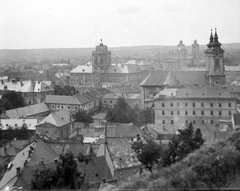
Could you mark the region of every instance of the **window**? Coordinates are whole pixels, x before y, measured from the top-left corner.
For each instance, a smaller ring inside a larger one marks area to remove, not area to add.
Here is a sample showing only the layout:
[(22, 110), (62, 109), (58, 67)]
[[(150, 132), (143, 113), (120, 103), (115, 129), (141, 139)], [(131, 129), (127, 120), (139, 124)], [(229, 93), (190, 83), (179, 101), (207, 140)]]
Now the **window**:
[(112, 100), (109, 102), (112, 103)]
[(213, 107), (213, 103), (210, 103), (210, 106)]
[(213, 115), (213, 111), (209, 112), (212, 114), (210, 115)]
[(180, 115), (180, 111), (177, 111), (177, 115)]
[(193, 122), (194, 125), (196, 123), (194, 119)]
[(202, 124), (204, 124), (204, 120), (202, 120)]
[(165, 120), (164, 121), (163, 119), (162, 124), (165, 124)]
[(204, 103), (201, 103), (201, 107), (204, 107)]
[(165, 111), (162, 111), (162, 115), (165, 115)]
[(193, 107), (195, 107), (195, 103), (193, 103)]
[(231, 107), (231, 103), (228, 103), (228, 106)]
[(104, 100), (104, 103), (106, 103), (106, 100)]
[(65, 106), (61, 106), (62, 110), (64, 107)]
[(177, 107), (179, 107), (179, 103), (177, 103)]
[(165, 107), (165, 105), (166, 104), (162, 103), (162, 107)]
[(170, 103), (170, 106), (173, 107), (173, 103)]
[(231, 110), (230, 112), (229, 110), (229, 116), (233, 115), (232, 114)]
[(58, 104), (57, 108), (59, 109), (60, 107)]
[(193, 111), (193, 115), (195, 115), (195, 111)]
[(213, 124), (213, 120), (211, 120), (211, 124)]
[(185, 107), (188, 107), (188, 103), (185, 103)]
[(185, 123), (188, 124), (188, 120), (186, 120)]
[(204, 115), (204, 111), (201, 111), (201, 115)]
[(52, 108), (55, 108), (55, 105), (52, 105)]
[(77, 105), (76, 107), (75, 105), (75, 109), (78, 109)]
[(174, 122), (175, 121), (171, 120), (171, 124), (174, 124)]
[(188, 115), (188, 111), (185, 111), (185, 115)]
[(219, 107), (222, 107), (222, 105), (223, 104), (219, 103)]
[(68, 106), (68, 109), (71, 109), (71, 106)]
[(173, 111), (171, 111), (171, 115), (173, 115)]
[(221, 110), (220, 112), (219, 110), (219, 116), (223, 115), (222, 114)]

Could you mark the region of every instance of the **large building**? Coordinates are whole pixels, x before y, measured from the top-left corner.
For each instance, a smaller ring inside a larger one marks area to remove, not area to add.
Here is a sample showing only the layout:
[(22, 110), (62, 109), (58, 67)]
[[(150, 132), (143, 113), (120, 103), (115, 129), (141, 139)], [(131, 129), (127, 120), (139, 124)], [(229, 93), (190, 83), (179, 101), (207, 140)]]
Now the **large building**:
[[(206, 57), (206, 61), (207, 71), (154, 71), (140, 84), (142, 87), (142, 106), (155, 108), (155, 123), (158, 127), (175, 129), (183, 126), (185, 127), (187, 123), (191, 122), (197, 126), (216, 126), (219, 122), (219, 120), (223, 120), (230, 121), (233, 113), (237, 113), (237, 95), (233, 89), (225, 85), (226, 80), (225, 75), (223, 57), (224, 50), (221, 48), (221, 44), (218, 40), (217, 30), (214, 35), (214, 37), (211, 31), (210, 40), (207, 46), (207, 50), (205, 51)], [(195, 53), (194, 56), (197, 58), (199, 54)], [(199, 49), (195, 42), (195, 49)], [(183, 51), (181, 55), (185, 55), (185, 51)]]
[(188, 67), (190, 65), (198, 65), (199, 63), (199, 45), (195, 39), (192, 45), (192, 55), (189, 55), (187, 49), (183, 43), (182, 39), (181, 41), (180, 39), (178, 46), (177, 44), (177, 50), (175, 51), (170, 51), (168, 55), (163, 56), (162, 60), (161, 61), (162, 69), (165, 70), (181, 70)]
[(128, 82), (130, 83), (141, 82), (147, 75), (147, 71), (142, 71), (138, 65), (138, 64), (130, 62), (118, 64), (111, 64), (111, 51), (108, 51), (108, 47), (101, 42), (100, 45), (96, 46), (96, 50), (92, 52), (92, 61), (91, 61), (84, 65), (80, 65), (73, 69), (70, 73), (70, 84), (77, 87), (98, 87), (106, 83), (112, 83), (112, 84)]

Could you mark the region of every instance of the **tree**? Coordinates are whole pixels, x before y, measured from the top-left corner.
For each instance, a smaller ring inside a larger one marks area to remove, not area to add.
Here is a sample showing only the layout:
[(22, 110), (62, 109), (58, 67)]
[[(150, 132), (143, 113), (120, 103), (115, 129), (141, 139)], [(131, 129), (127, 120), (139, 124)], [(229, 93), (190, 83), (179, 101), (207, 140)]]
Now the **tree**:
[(161, 145), (159, 145), (152, 140), (145, 140), (148, 142), (144, 143), (142, 141), (138, 141), (133, 143), (131, 148), (134, 150), (137, 155), (138, 160), (152, 173), (152, 169), (155, 163), (156, 164), (157, 164), (159, 159), (160, 159), (161, 155), (162, 148)]
[(137, 115), (134, 109), (133, 109), (126, 103), (124, 98), (122, 97), (120, 97), (117, 102), (114, 106), (114, 108), (108, 109), (107, 116), (106, 114), (106, 119), (108, 122), (125, 123), (136, 122), (137, 116)]
[(22, 107), (24, 107), (26, 105), (23, 98), (22, 98), (21, 94), (15, 92), (9, 91), (11, 92), (8, 92), (4, 94), (3, 95), (1, 100), (0, 101), (0, 106), (1, 110), (8, 110), (17, 108)]
[(36, 169), (33, 173), (33, 178), (31, 182), (32, 188), (32, 189), (37, 190), (47, 190), (59, 188), (66, 189), (76, 189), (80, 188), (83, 182), (82, 179), (81, 174), (77, 169), (77, 164), (74, 158), (74, 155), (70, 152), (64, 155), (60, 155), (60, 160), (55, 170), (53, 169), (46, 169), (42, 170)]
[(86, 113), (87, 112), (83, 110), (79, 110), (74, 116), (74, 118), (75, 118), (77, 122), (82, 122), (86, 124), (92, 123), (93, 121), (93, 119), (91, 115)]
[(179, 134), (174, 136), (170, 142), (169, 143), (168, 148), (163, 151), (163, 153), (161, 161), (161, 165), (164, 166), (168, 166), (174, 163), (183, 159), (187, 155), (195, 150), (200, 148), (203, 144), (205, 140), (202, 138), (202, 134), (200, 129), (196, 129), (195, 133), (193, 129), (192, 123), (190, 123), (185, 130), (178, 130), (179, 132)]
[(141, 124), (155, 123), (154, 122), (155, 118), (155, 114), (153, 109), (151, 108), (147, 108), (149, 107), (145, 108), (147, 109), (141, 110), (140, 115), (140, 120)]
[(63, 87), (59, 86), (61, 85), (56, 85), (54, 88), (54, 94), (57, 95), (65, 95), (72, 96), (78, 93), (79, 93), (75, 88), (75, 87), (67, 85), (66, 85)]

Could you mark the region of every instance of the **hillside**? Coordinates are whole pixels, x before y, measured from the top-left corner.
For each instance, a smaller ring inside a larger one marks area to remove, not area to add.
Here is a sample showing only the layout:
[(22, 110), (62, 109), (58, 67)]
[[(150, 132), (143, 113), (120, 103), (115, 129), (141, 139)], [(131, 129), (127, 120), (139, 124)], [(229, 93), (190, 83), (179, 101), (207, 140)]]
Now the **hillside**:
[[(78, 62), (82, 61), (84, 62), (91, 59), (91, 52), (96, 48), (94, 47), (90, 48), (64, 48), (42, 49), (28, 49), (20, 50), (22, 49), (16, 50), (0, 50), (0, 63), (24, 63), (39, 62), (45, 60), (53, 61), (55, 62), (59, 62), (63, 59), (70, 58), (72, 62)], [(121, 47), (108, 47), (112, 52), (112, 57), (127, 57), (131, 58), (138, 57), (150, 57), (154, 55), (158, 55), (163, 53), (167, 53), (171, 50), (175, 50), (178, 48), (175, 46), (164, 46), (160, 45), (158, 46), (143, 46)], [(240, 51), (240, 43), (231, 43), (227, 44), (223, 44), (222, 47), (227, 51)], [(200, 45), (200, 51), (201, 51), (206, 49), (206, 45)], [(191, 52), (191, 46), (186, 46), (190, 54)]]
[(161, 167), (157, 170), (151, 175), (145, 175), (134, 180), (129, 181), (122, 184), (118, 185), (119, 190), (188, 190), (195, 190), (202, 189), (206, 190), (213, 189), (221, 189), (225, 188), (230, 189), (234, 189), (239, 188), (240, 166), (240, 151), (239, 153), (240, 145), (240, 132), (235, 132), (230, 138), (227, 142), (219, 142), (209, 145), (205, 145), (201, 148), (190, 154), (185, 158), (181, 161), (174, 164), (168, 167), (163, 168)]

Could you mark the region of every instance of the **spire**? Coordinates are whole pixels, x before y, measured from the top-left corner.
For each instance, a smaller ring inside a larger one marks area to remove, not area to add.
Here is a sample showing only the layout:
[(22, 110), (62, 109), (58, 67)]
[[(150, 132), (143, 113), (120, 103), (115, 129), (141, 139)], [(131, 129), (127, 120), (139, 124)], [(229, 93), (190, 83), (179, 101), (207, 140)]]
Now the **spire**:
[(102, 39), (100, 39), (101, 43), (100, 42), (100, 46), (103, 46)]
[(209, 49), (210, 48), (212, 47), (211, 43), (212, 45), (213, 39), (212, 29), (211, 29), (210, 41), (207, 45)]
[(215, 32), (214, 39), (215, 42), (219, 42), (218, 41), (217, 28), (215, 28)]
[(221, 44), (218, 40), (217, 29), (216, 27), (215, 30), (214, 39), (213, 37), (214, 41), (212, 44), (212, 47), (216, 48), (220, 48)]

